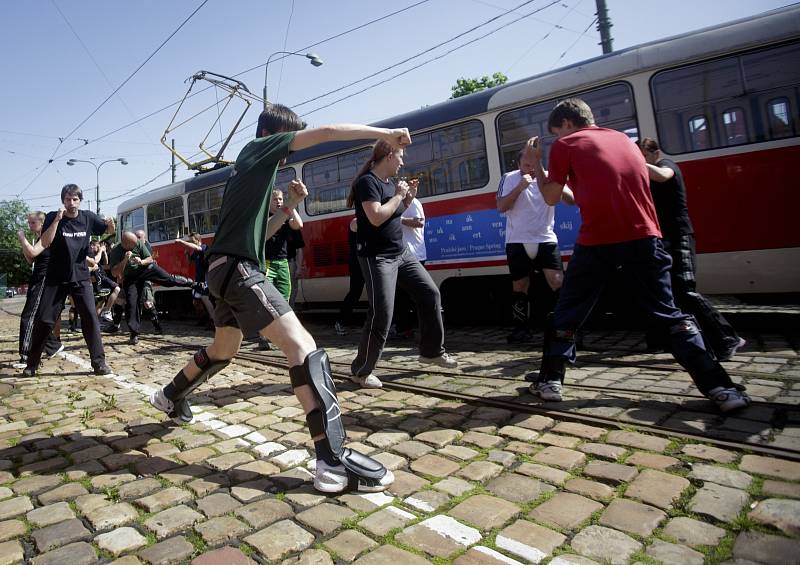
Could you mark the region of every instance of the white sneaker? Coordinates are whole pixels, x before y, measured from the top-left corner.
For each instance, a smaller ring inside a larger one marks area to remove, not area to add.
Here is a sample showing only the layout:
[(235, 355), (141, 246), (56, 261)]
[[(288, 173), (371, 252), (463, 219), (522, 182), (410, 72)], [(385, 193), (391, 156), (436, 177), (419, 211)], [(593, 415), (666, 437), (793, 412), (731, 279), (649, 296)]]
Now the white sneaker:
[(735, 388), (729, 388), (717, 387), (709, 391), (709, 396), (718, 406), (721, 412), (727, 412), (746, 407), (751, 403), (751, 399), (746, 393)]
[(562, 384), (558, 381), (543, 381), (532, 383), (529, 388), (529, 389), (532, 394), (537, 395), (544, 400), (557, 402), (562, 401)]
[(16, 369), (23, 369), (27, 367), (27, 359), (21, 357), (19, 361), (12, 364), (12, 367)]
[(440, 355), (435, 357), (427, 357), (420, 355), (417, 361), (424, 364), (430, 364), (435, 365), (446, 368), (458, 368), (458, 363), (455, 358), (446, 352), (445, 352)]
[(101, 321), (107, 322), (109, 323), (113, 323), (113, 316), (111, 310), (107, 309), (104, 309), (101, 313), (100, 317)]
[(174, 409), (174, 403), (164, 395), (163, 389), (158, 389), (154, 392), (150, 394), (149, 400), (150, 404), (155, 408), (169, 415)]
[[(340, 493), (347, 489), (349, 480), (347, 472), (345, 468), (342, 464), (332, 466), (321, 460), (317, 460), (314, 484), (316, 490), (326, 493)], [(369, 486), (359, 483), (357, 490), (360, 492), (379, 492), (383, 491), (394, 482), (394, 476), (392, 472), (387, 469), (385, 475), (380, 479), (379, 484), (373, 486)]]
[(61, 343), (57, 351), (47, 357), (51, 359), (55, 357), (64, 350), (65, 347), (63, 343)]
[(374, 374), (370, 374), (366, 376), (359, 376), (351, 375), (350, 377), (351, 381), (358, 384), (363, 388), (375, 389), (379, 389), (383, 387), (382, 383)]

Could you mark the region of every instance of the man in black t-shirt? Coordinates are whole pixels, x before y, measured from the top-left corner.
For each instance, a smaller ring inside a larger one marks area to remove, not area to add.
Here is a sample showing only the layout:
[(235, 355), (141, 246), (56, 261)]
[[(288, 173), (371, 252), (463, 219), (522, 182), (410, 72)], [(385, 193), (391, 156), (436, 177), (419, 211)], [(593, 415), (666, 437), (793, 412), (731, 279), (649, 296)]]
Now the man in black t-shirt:
[(104, 220), (93, 212), (79, 209), (82, 198), (82, 190), (76, 184), (67, 184), (62, 188), (61, 197), (64, 208), (46, 215), (41, 242), (43, 248), (50, 249), (51, 255), (47, 270), (38, 316), (34, 326), (27, 367), (23, 371), (24, 376), (33, 376), (38, 368), (45, 342), (59, 317), (66, 297), (70, 295), (82, 321), (82, 331), (90, 352), (91, 363), (96, 375), (110, 374), (111, 370), (106, 364), (98, 317), (95, 308), (95, 301), (86, 260), (91, 236), (115, 232), (113, 219)]
[[(685, 186), (680, 168), (675, 162), (662, 157), (657, 140), (643, 137), (639, 145), (647, 163), (651, 191), (662, 234), (662, 244), (672, 258), (672, 266), (670, 274), (673, 296), (676, 304), (682, 311), (694, 316), (702, 330), (706, 343), (719, 361), (729, 360), (746, 343), (706, 298), (696, 290), (696, 256), (694, 230), (689, 217)], [(667, 340), (653, 334), (652, 329), (648, 334), (648, 345), (654, 350)]]

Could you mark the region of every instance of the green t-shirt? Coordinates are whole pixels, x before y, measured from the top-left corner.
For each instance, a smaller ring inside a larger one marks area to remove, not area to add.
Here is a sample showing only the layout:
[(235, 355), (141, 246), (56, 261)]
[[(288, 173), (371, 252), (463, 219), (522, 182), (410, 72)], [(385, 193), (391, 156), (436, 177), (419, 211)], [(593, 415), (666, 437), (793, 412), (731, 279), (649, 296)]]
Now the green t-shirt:
[[(122, 261), (126, 251), (120, 243), (113, 248), (109, 254), (109, 267), (112, 268)], [(131, 251), (131, 261), (134, 257), (138, 257), (143, 260), (152, 256), (147, 247), (141, 240), (137, 240), (137, 243)], [(130, 259), (123, 272), (123, 277), (128, 277), (137, 274), (147, 266), (144, 266), (131, 264)]]
[(237, 158), (234, 168), (234, 172), (227, 182), (223, 197), (218, 228), (208, 254), (231, 255), (251, 260), (260, 265), (264, 262), (264, 249), (271, 196), (279, 163), (289, 155), (289, 146), (294, 138), (294, 132), (276, 134), (253, 140), (244, 147)]

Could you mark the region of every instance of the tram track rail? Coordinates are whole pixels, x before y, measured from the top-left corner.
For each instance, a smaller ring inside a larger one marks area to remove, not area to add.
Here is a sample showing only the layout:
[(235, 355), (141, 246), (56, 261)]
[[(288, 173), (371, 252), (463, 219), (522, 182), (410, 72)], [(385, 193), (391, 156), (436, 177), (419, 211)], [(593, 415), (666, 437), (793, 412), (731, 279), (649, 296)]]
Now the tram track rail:
[[(697, 433), (662, 425), (638, 422), (612, 417), (586, 414), (540, 405), (446, 390), (439, 388), (405, 383), (383, 378), (384, 389), (436, 397), (446, 400), (461, 401), (476, 405), (504, 409), (516, 413), (524, 413), (549, 417), (557, 420), (615, 429), (632, 429), (671, 439), (699, 442), (726, 449), (733, 449), (761, 455), (778, 457), (800, 462), (800, 450), (749, 441), (739, 441)], [(276, 354), (244, 350), (238, 353), (233, 362), (245, 362), (261, 366), (266, 365), (288, 371), (288, 363)], [(379, 377), (385, 372), (397, 372), (441, 375), (447, 378), (486, 378), (479, 376), (453, 372), (399, 367), (381, 362), (377, 367), (380, 372)], [(346, 370), (332, 369), (333, 376), (350, 383), (349, 363), (331, 361), (332, 368), (346, 366)], [(189, 350), (196, 345), (173, 340), (148, 336), (139, 336), (144, 339), (184, 347)], [(757, 405), (779, 409), (800, 410), (798, 406), (787, 404), (779, 406), (770, 402), (758, 402)], [(605, 394), (614, 391), (601, 387), (583, 387), (587, 390), (597, 389)], [(523, 380), (503, 377), (504, 380), (528, 384)], [(771, 428), (773, 423), (764, 423)], [(659, 393), (660, 397), (668, 395)]]

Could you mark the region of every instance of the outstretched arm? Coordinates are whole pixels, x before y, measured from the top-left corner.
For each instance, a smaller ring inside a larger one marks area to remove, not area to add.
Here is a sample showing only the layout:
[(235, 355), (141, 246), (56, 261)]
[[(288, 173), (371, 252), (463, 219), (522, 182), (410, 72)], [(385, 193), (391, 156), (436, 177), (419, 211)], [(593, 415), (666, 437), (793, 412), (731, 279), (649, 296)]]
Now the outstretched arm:
[(382, 139), (397, 147), (403, 147), (411, 143), (410, 134), (406, 128), (392, 129), (374, 127), (356, 124), (340, 124), (298, 131), (295, 135), (289, 147), (291, 151), (296, 151), (317, 145), (325, 142), (338, 141), (348, 141), (366, 139)]
[(190, 249), (194, 251), (198, 251), (202, 250), (202, 249), (201, 245), (198, 245), (192, 242), (189, 242), (182, 239), (174, 239), (175, 243), (177, 243), (181, 244)]

